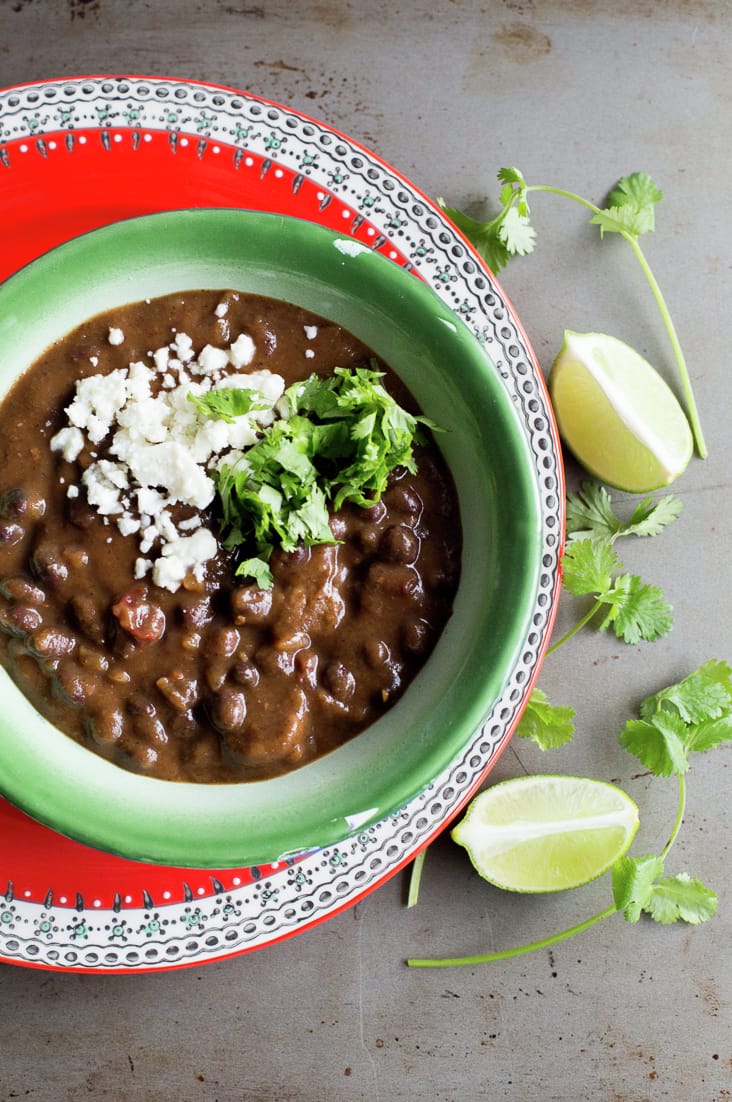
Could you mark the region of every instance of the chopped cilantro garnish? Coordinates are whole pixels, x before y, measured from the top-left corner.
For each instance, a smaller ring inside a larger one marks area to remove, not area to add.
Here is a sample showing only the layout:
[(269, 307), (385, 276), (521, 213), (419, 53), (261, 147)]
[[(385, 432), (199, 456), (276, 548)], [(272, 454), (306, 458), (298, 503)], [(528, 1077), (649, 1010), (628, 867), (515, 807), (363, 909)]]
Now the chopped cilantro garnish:
[(412, 415), (397, 404), (381, 383), (382, 373), (368, 368), (336, 369), (332, 376), (323, 379), (315, 375), (287, 389), (285, 396), (292, 415), (275, 421), (237, 464), (222, 466), (216, 477), (222, 511), (224, 546), (241, 549), (245, 556), (236, 573), (254, 578), (261, 585), (272, 585), (267, 563), (275, 546), (289, 552), (300, 546), (335, 542), (329, 523), (329, 511), (337, 511), (348, 500), (366, 508), (378, 500), (387, 486), (390, 473), (400, 465), (412, 472), (416, 471), (412, 445), (421, 439), (420, 425), (435, 426), (425, 418)]

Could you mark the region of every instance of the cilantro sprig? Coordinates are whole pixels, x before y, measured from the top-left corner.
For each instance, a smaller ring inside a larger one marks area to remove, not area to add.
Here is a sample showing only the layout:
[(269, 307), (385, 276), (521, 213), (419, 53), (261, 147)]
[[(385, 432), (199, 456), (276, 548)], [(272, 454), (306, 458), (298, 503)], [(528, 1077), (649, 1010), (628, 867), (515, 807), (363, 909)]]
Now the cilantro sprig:
[[(567, 545), (562, 561), (564, 590), (575, 597), (591, 597), (590, 605), (568, 630), (548, 648), (548, 654), (553, 653), (589, 624), (594, 624), (600, 632), (611, 628), (619, 639), (631, 645), (644, 641), (654, 641), (666, 634), (672, 627), (672, 609), (659, 587), (644, 582), (636, 575), (625, 573), (614, 547), (617, 540), (628, 537), (649, 538), (659, 534), (682, 514), (682, 503), (679, 498), (668, 495), (656, 501), (646, 498), (636, 505), (626, 520), (616, 514), (609, 491), (598, 483), (585, 480), (577, 492), (568, 494), (566, 513)], [(518, 736), (532, 739), (541, 749), (556, 748), (570, 741), (574, 733), (574, 709), (565, 705), (552, 705), (542, 690), (534, 689), (517, 727)]]
[(285, 391), (285, 404), (291, 412), (264, 429), (260, 438), (236, 464), (223, 464), (215, 477), (222, 511), (222, 534), (225, 547), (242, 552), (236, 574), (253, 578), (263, 588), (273, 585), (269, 559), (276, 546), (291, 552), (298, 547), (335, 542), (328, 516), (349, 501), (366, 508), (379, 500), (395, 467), (402, 466), (412, 473), (417, 469), (412, 447), (423, 439), (421, 427), (437, 428), (429, 419), (409, 413), (394, 400), (382, 383), (383, 374), (373, 368), (338, 368), (328, 377), (311, 376), (303, 383), (294, 384)]
[(494, 217), (483, 222), (446, 205), (443, 199), (437, 199), (446, 214), (471, 242), (493, 270), (498, 273), (514, 256), (527, 255), (535, 249), (536, 232), (531, 224), (528, 196), (532, 193), (542, 192), (564, 197), (581, 205), (591, 212), (590, 224), (597, 225), (601, 236), (617, 234), (627, 242), (641, 267), (660, 312), (671, 346), (679, 374), (698, 454), (706, 459), (707, 451), (685, 356), (669, 309), (656, 278), (639, 243), (639, 238), (655, 231), (655, 206), (663, 199), (663, 193), (647, 173), (637, 172), (621, 178), (610, 191), (604, 209), (571, 191), (544, 184), (529, 185), (520, 170), (512, 166), (499, 169), (498, 179), (502, 186), (500, 194), (500, 209)]
[[(638, 719), (628, 721), (619, 737), (620, 744), (637, 757), (655, 777), (676, 776), (679, 788), (678, 809), (669, 837), (660, 853), (620, 857), (611, 869), (612, 903), (600, 912), (569, 928), (536, 941), (504, 950), (458, 958), (410, 959), (407, 963), (412, 967), (470, 966), (512, 958), (555, 945), (588, 929), (614, 914), (621, 913), (629, 923), (637, 923), (644, 913), (663, 926), (681, 921), (696, 926), (711, 919), (717, 911), (717, 897), (714, 891), (685, 871), (665, 876), (667, 859), (682, 826), (686, 804), (686, 775), (690, 751), (705, 752), (732, 738), (732, 668), (724, 661), (711, 659), (686, 677), (648, 697), (641, 705)], [(410, 888), (410, 904), (416, 903), (417, 891)]]
[(598, 483), (585, 481), (578, 492), (567, 494), (566, 513), (566, 528), (568, 541), (581, 539), (604, 540), (614, 543), (618, 538), (631, 535), (642, 537), (656, 536), (666, 527), (680, 516), (683, 505), (678, 497), (668, 495), (654, 502), (649, 496), (635, 506), (628, 520), (621, 520), (614, 511), (610, 495), (606, 488)]

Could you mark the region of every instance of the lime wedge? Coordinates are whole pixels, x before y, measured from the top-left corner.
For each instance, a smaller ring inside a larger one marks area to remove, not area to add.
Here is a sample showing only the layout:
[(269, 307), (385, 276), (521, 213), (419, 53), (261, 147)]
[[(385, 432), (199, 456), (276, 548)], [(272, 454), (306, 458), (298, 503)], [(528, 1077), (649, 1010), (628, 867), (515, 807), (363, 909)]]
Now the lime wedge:
[(549, 388), (561, 437), (583, 467), (600, 480), (619, 489), (634, 493), (647, 492), (669, 484), (684, 471), (692, 455), (693, 439), (687, 418), (672, 391), (651, 364), (624, 342), (604, 334), (565, 331), (563, 344), (549, 374)]
[(622, 790), (608, 783), (570, 776), (536, 775), (508, 780), (486, 789), (472, 801), (463, 820), (450, 832), (453, 840), (465, 847), (476, 870), (483, 878), (502, 889), (527, 893), (561, 891), (584, 884), (600, 876), (628, 850), (639, 823), (637, 806)]

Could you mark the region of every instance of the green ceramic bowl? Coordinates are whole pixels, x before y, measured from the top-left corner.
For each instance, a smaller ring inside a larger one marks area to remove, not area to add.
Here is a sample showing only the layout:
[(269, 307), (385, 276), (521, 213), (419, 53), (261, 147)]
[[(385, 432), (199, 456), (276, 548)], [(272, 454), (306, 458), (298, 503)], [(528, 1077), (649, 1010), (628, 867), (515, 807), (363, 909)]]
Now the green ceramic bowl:
[(76, 744), (42, 719), (0, 669), (0, 792), (30, 815), (62, 833), (98, 848), (153, 863), (216, 868), (258, 864), (339, 841), (398, 810), (425, 789), (466, 747), (500, 695), (531, 628), (539, 577), (542, 533), (536, 468), (518, 415), (484, 349), (457, 316), (417, 278), (355, 240), (299, 219), (237, 210), (198, 210), (163, 213), (116, 223), (66, 243), (21, 270), (0, 287), (0, 397), (49, 344), (95, 313), (130, 302), (183, 289), (229, 287), (291, 301), (349, 328), (399, 373), (425, 411), (447, 430), (439, 439), (458, 489), (464, 536), (462, 575), (452, 617), (428, 663), (393, 709), (349, 744), (288, 775), (263, 782), (217, 786), (165, 782), (128, 773)]

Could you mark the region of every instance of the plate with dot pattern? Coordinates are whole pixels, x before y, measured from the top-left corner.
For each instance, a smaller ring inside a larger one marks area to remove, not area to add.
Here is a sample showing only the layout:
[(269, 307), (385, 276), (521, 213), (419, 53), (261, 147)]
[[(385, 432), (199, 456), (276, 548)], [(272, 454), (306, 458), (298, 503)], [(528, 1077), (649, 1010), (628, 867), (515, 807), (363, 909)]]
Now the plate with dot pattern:
[(516, 313), (496, 279), (441, 211), (418, 187), (364, 146), (329, 126), (286, 107), (234, 89), (183, 80), (118, 75), (56, 80), (0, 89), (0, 217), (2, 221), (1, 280), (63, 241), (119, 219), (184, 207), (239, 207), (293, 215), (351, 235), (425, 281), (476, 334), (518, 412), (533, 456), (543, 524), (542, 567), (532, 622), (500, 698), (467, 747), (425, 791), (396, 813), (335, 846), (275, 864), (243, 869), (202, 870), (147, 865), (97, 851), (62, 837), (0, 799), (0, 961), (60, 971), (133, 973), (194, 966), (257, 949), (312, 927), (358, 901), (411, 861), (476, 792), (511, 736), (538, 673), (556, 611), (563, 526), (563, 475), (557, 434), (542, 375)]

